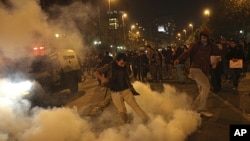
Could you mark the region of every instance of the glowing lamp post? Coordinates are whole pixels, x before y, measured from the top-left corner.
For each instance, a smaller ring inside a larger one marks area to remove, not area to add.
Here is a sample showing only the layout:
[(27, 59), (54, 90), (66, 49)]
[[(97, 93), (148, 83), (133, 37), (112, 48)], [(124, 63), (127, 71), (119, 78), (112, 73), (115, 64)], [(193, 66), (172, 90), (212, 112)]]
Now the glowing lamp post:
[(191, 22), (189, 25), (189, 26), (191, 29), (193, 35), (193, 24)]
[(108, 7), (110, 9), (108, 9), (110, 13), (111, 7), (111, 0), (108, 0)]
[(203, 13), (205, 17), (205, 19), (203, 23), (203, 26), (207, 28), (207, 23), (208, 25), (210, 15), (211, 13), (209, 9), (205, 9)]
[(123, 14), (122, 15), (122, 24), (123, 30), (122, 28), (123, 32), (123, 38), (125, 44), (125, 39), (126, 41), (125, 36), (125, 24), (124, 20), (127, 16), (127, 14), (125, 13)]
[(207, 17), (211, 16), (210, 15), (210, 10), (209, 9), (205, 9), (204, 11), (204, 15)]
[(184, 40), (186, 40), (186, 31), (187, 33), (186, 29), (183, 29), (184, 35)]

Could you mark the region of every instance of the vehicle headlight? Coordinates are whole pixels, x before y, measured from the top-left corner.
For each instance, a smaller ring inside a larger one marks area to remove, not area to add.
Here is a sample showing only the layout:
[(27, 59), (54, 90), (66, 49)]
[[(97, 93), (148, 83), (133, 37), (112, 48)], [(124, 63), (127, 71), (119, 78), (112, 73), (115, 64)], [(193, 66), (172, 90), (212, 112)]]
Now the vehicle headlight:
[(9, 98), (14, 98), (23, 97), (25, 95), (29, 94), (33, 84), (31, 81), (27, 80), (19, 82), (12, 82), (8, 80), (1, 80), (0, 83), (0, 95), (2, 96), (11, 97)]
[(25, 81), (21, 82), (13, 84), (13, 88), (14, 87), (17, 89), (12, 92), (14, 93), (19, 93), (23, 95), (25, 95), (29, 94), (30, 90), (32, 86), (32, 82), (28, 81)]

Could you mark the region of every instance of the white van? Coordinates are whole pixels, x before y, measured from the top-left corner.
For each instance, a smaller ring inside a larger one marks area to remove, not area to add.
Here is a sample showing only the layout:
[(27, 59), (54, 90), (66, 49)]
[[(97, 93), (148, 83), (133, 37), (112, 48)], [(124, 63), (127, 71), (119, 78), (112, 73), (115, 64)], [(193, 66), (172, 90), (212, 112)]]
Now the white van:
[(68, 49), (66, 50), (58, 50), (48, 55), (44, 56), (37, 56), (37, 61), (34, 61), (31, 68), (33, 77), (40, 83), (47, 93), (48, 92), (54, 92), (60, 90), (66, 89), (70, 89), (71, 93), (76, 93), (78, 90), (78, 84), (81, 80), (81, 70), (79, 62), (76, 53), (72, 50)]

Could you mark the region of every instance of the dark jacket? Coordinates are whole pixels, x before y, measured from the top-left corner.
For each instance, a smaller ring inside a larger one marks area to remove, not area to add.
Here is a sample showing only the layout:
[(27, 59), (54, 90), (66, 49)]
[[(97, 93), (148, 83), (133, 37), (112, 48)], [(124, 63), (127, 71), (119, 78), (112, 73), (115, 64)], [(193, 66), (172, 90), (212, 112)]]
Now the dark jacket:
[(230, 60), (231, 59), (244, 59), (244, 52), (242, 47), (238, 45), (234, 47), (229, 47), (228, 54), (227, 52), (226, 59)]
[(131, 90), (134, 95), (139, 95), (135, 90), (130, 82), (129, 73), (128, 67), (119, 67), (114, 60), (112, 63), (106, 64), (102, 67), (96, 70), (98, 71), (106, 76), (109, 80), (109, 81), (105, 86), (109, 88), (113, 91), (120, 91), (124, 90), (128, 88)]
[[(173, 58), (175, 59), (173, 60), (177, 59), (181, 54), (182, 56), (182, 54), (184, 51), (185, 50), (181, 47), (177, 47), (176, 52)], [(179, 64), (184, 64), (186, 60), (180, 60)]]
[(210, 56), (219, 56), (220, 54), (220, 52), (216, 45), (210, 42), (208, 42), (208, 44), (204, 46), (202, 45), (201, 41), (196, 42), (198, 43), (193, 44), (195, 45), (189, 47), (189, 49), (182, 54), (182, 55), (177, 58), (179, 61), (186, 60), (189, 56), (190, 58), (190, 68), (199, 68), (207, 75), (209, 75), (210, 69), (211, 68), (210, 64)]
[(174, 58), (173, 53), (173, 51), (171, 49), (167, 49), (165, 53), (164, 54), (165, 64), (172, 64), (173, 62), (173, 56)]
[(111, 56), (107, 55), (103, 57), (101, 62), (101, 66), (103, 66), (103, 65), (111, 63), (113, 60), (113, 58)]

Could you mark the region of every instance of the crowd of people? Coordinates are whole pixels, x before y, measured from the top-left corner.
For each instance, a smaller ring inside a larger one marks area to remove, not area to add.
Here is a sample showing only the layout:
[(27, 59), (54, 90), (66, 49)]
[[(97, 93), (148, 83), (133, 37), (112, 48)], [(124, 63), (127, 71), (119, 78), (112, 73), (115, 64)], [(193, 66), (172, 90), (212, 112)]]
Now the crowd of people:
[[(176, 47), (172, 47), (168, 46), (165, 48), (156, 49), (148, 45), (145, 48), (145, 50), (129, 51), (124, 52), (128, 58), (127, 63), (129, 67), (129, 70), (133, 80), (137, 80), (139, 81), (153, 83), (171, 79), (176, 79), (180, 84), (184, 84), (187, 79), (190, 79), (190, 65), (192, 60), (202, 60), (203, 56), (193, 59), (191, 55), (182, 59), (176, 64), (173, 62), (184, 53), (191, 49), (193, 45), (184, 45), (184, 44)], [(233, 81), (232, 86), (234, 90), (237, 90), (238, 84), (238, 79), (242, 76), (244, 76), (247, 69), (247, 65), (250, 60), (250, 49), (249, 45), (242, 39), (238, 41), (234, 39), (226, 39), (225, 37), (221, 37), (217, 42), (208, 39), (209, 43), (216, 47), (217, 53), (215, 56), (209, 54), (210, 58), (210, 63), (205, 69), (206, 73), (210, 80), (209, 80), (212, 85), (211, 89), (215, 92), (220, 91), (222, 82), (226, 82)], [(109, 52), (106, 51), (102, 54), (96, 55), (92, 57), (89, 57), (85, 66), (88, 74), (94, 74), (90, 71), (95, 69), (113, 61), (114, 57), (109, 55)], [(236, 63), (236, 59), (241, 59), (243, 64), (241, 68), (230, 68), (229, 63), (233, 58)], [(212, 64), (214, 59), (213, 57), (217, 58), (216, 65)], [(178, 75), (173, 75), (176, 73)]]
[[(137, 80), (143, 82), (148, 82), (152, 83), (161, 82), (164, 80), (169, 79), (175, 79), (174, 73), (175, 69), (178, 73), (178, 78), (177, 78), (181, 84), (183, 84), (188, 76), (189, 62), (189, 60), (182, 61), (178, 66), (174, 66), (174, 60), (182, 53), (186, 50), (187, 50), (187, 46), (185, 45), (181, 45), (176, 48), (168, 46), (167, 48), (155, 49), (149, 45), (145, 46), (145, 50), (129, 51), (124, 52), (127, 56), (128, 57), (127, 64), (128, 64), (131, 77), (133, 80)], [(114, 57), (114, 56), (109, 55), (109, 54), (106, 50), (103, 56), (103, 54), (96, 55), (92, 55), (92, 56), (87, 58), (87, 59), (84, 66), (87, 73), (88, 74), (93, 76), (93, 71), (97, 68), (104, 65), (106, 63), (110, 63)]]
[[(129, 67), (130, 73), (132, 76), (133, 80), (152, 83), (159, 82), (170, 79), (176, 79), (180, 84), (184, 84), (186, 80), (190, 79), (190, 75), (189, 70), (192, 56), (187, 57), (183, 60), (179, 60), (178, 64), (174, 64), (174, 61), (185, 52), (189, 50), (189, 45), (180, 45), (176, 47), (172, 47), (168, 46), (165, 48), (156, 49), (147, 44), (145, 50), (131, 51), (126, 51), (125, 54), (127, 55), (128, 59), (127, 63)], [(238, 41), (234, 39), (226, 39), (225, 37), (221, 37), (217, 42), (210, 40), (210, 42), (217, 47), (219, 53), (217, 54), (218, 60), (215, 67), (210, 62), (209, 67), (206, 68), (212, 86), (211, 88), (213, 92), (219, 92), (221, 88), (221, 83), (232, 81), (233, 89), (237, 90), (239, 78), (244, 75), (247, 70), (247, 65), (250, 59), (250, 49), (249, 45), (242, 39)], [(95, 78), (93, 74), (95, 69), (113, 61), (114, 57), (109, 55), (111, 54), (107, 50), (103, 54), (95, 55), (89, 57), (84, 66), (87, 72)], [(236, 62), (235, 58), (241, 59), (243, 63), (242, 68), (229, 68), (230, 60), (234, 59)], [(213, 59), (211, 54), (209, 59)], [(197, 59), (201, 61), (201, 58)], [(175, 72), (177, 76), (174, 75)]]
[[(161, 82), (167, 79), (176, 79), (180, 84), (184, 84), (188, 78), (195, 81), (199, 89), (199, 95), (194, 99), (193, 108), (202, 114), (208, 117), (212, 116), (213, 114), (209, 112), (206, 106), (207, 98), (211, 90), (216, 93), (222, 89), (222, 82), (232, 82), (232, 90), (237, 90), (240, 77), (244, 76), (248, 69), (247, 66), (250, 60), (250, 47), (244, 40), (226, 39), (225, 37), (221, 37), (218, 41), (211, 40), (208, 32), (202, 31), (199, 36), (199, 40), (191, 45), (185, 45), (183, 44), (176, 47), (167, 46), (166, 48), (155, 48), (149, 45), (145, 46), (145, 50), (127, 51), (123, 54), (127, 57), (119, 60), (115, 57), (110, 56), (108, 51), (102, 55), (98, 55), (94, 60), (91, 64), (100, 85), (104, 82), (107, 75), (105, 72), (109, 67), (105, 66), (114, 62), (119, 66), (119, 61), (126, 62), (126, 68), (128, 76), (130, 80), (135, 80), (147, 83), (152, 83)], [(121, 93), (121, 95), (127, 95), (127, 89), (131, 89), (131, 84), (121, 80), (122, 83), (117, 86), (122, 78), (117, 75), (117, 79), (111, 88), (112, 93)], [(136, 112), (145, 120), (149, 117), (140, 108), (132, 98), (132, 103), (130, 103)], [(126, 110), (121, 102), (118, 102), (117, 108), (125, 122), (127, 122), (126, 114)], [(112, 99), (116, 101), (122, 97), (114, 98), (109, 94), (105, 103), (108, 104)], [(125, 73), (119, 72), (119, 74), (126, 76)], [(234, 64), (238, 64), (238, 66), (233, 66)], [(119, 87), (117, 91), (115, 86)], [(103, 108), (106, 105), (102, 103)], [(177, 74), (176, 77), (172, 74)]]

